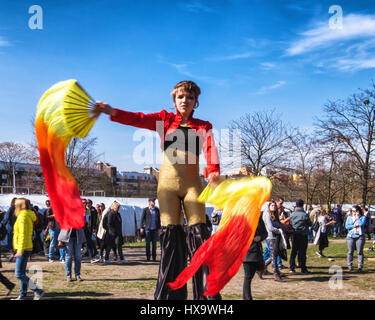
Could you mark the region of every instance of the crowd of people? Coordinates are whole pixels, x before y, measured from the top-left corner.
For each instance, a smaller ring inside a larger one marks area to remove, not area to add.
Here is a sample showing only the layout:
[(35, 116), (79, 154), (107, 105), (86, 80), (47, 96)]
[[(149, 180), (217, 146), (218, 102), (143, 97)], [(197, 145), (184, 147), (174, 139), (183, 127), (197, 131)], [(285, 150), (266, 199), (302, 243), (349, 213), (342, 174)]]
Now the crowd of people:
[[(243, 262), (244, 275), (243, 292), (243, 300), (252, 299), (251, 290), (251, 281), (256, 273), (262, 280), (264, 275), (274, 275), (275, 281), (282, 282), (286, 281), (287, 275), (280, 270), (288, 268), (283, 265), (283, 261), (289, 261), (289, 273), (296, 273), (297, 265), (303, 275), (311, 274), (307, 268), (306, 257), (308, 243), (313, 242), (318, 248), (316, 254), (321, 258), (325, 257), (323, 251), (328, 245), (328, 235), (335, 237), (345, 237), (348, 246), (347, 257), (348, 271), (353, 271), (353, 253), (356, 249), (358, 256), (358, 272), (363, 272), (364, 257), (363, 252), (366, 238), (375, 240), (370, 212), (365, 208), (355, 205), (344, 212), (339, 204), (330, 212), (319, 207), (305, 206), (303, 200), (297, 200), (292, 211), (284, 208), (284, 199), (279, 198), (269, 202), (266, 210), (262, 211), (258, 226), (252, 244), (247, 253)], [(73, 273), (77, 282), (84, 280), (80, 277), (82, 257), (88, 256), (90, 263), (111, 263), (109, 252), (113, 251), (113, 260), (120, 259), (120, 263), (128, 263), (123, 254), (122, 218), (119, 213), (120, 203), (115, 201), (107, 210), (102, 202), (94, 207), (90, 199), (83, 199), (82, 202), (86, 209), (84, 218), (85, 224), (82, 229), (61, 230), (59, 224), (55, 219), (49, 200), (45, 201), (45, 208), (40, 209), (25, 198), (14, 198), (0, 223), (0, 227), (6, 228), (8, 238), (7, 247), (10, 252), (9, 261), (15, 260), (15, 275), (20, 281), (20, 295), (15, 299), (24, 300), (29, 286), (34, 292), (34, 299), (40, 299), (45, 293), (36, 286), (30, 286), (26, 271), (27, 262), (31, 260), (32, 254), (43, 254), (48, 257), (49, 263), (59, 262), (64, 263), (67, 281), (73, 281)], [(160, 210), (155, 204), (156, 199), (150, 198), (142, 214), (140, 224), (140, 235), (146, 239), (146, 261), (156, 261), (157, 249), (161, 229)], [(222, 211), (216, 208), (208, 219), (213, 235), (216, 231), (220, 223)], [(16, 285), (0, 273), (0, 280), (6, 287), (9, 295)], [(272, 265), (272, 273), (268, 269), (268, 265)], [(288, 260), (287, 249), (291, 249)]]
[[(25, 300), (28, 286), (34, 291), (34, 299), (39, 300), (45, 293), (35, 285), (30, 285), (30, 280), (26, 275), (26, 263), (31, 260), (32, 254), (42, 254), (48, 257), (48, 263), (60, 262), (64, 264), (68, 283), (72, 280), (72, 266), (74, 260), (74, 273), (76, 281), (84, 281), (80, 276), (82, 257), (88, 256), (91, 263), (111, 263), (109, 256), (111, 249), (113, 253), (113, 260), (120, 259), (120, 263), (128, 263), (123, 254), (122, 246), (124, 242), (122, 232), (122, 219), (119, 211), (121, 203), (113, 202), (109, 209), (105, 211), (105, 205), (101, 203), (94, 207), (91, 200), (82, 199), (82, 203), (85, 208), (84, 227), (79, 229), (62, 230), (56, 220), (49, 199), (45, 203), (46, 207), (41, 209), (37, 206), (33, 206), (29, 199), (21, 198), (13, 198), (9, 208), (4, 215), (0, 223), (0, 228), (5, 229), (7, 237), (7, 248), (10, 253), (9, 262), (15, 261), (16, 266), (15, 271), (16, 278), (20, 280), (20, 292), (16, 300)], [(16, 285), (0, 273), (0, 280), (6, 287), (9, 295)]]
[[(356, 205), (344, 212), (338, 204), (331, 212), (308, 204), (305, 212), (303, 200), (297, 200), (293, 210), (285, 210), (283, 198), (278, 198), (269, 202), (266, 210), (262, 211), (258, 226), (252, 244), (247, 253), (243, 262), (244, 275), (243, 290), (243, 300), (252, 299), (251, 290), (251, 281), (256, 273), (262, 280), (264, 275), (273, 274), (275, 281), (282, 282), (286, 281), (287, 275), (280, 270), (288, 268), (283, 265), (283, 261), (288, 261), (287, 250), (291, 249), (289, 259), (289, 273), (296, 273), (297, 265), (303, 275), (311, 274), (307, 268), (306, 257), (308, 243), (313, 242), (318, 248), (316, 254), (321, 258), (325, 257), (323, 251), (328, 245), (328, 235), (335, 237), (345, 237), (348, 246), (347, 257), (348, 271), (353, 271), (353, 253), (356, 249), (358, 256), (358, 272), (363, 272), (364, 257), (363, 252), (366, 238), (375, 240), (375, 235), (369, 210)], [(61, 230), (54, 216), (49, 200), (45, 202), (46, 207), (41, 209), (32, 205), (28, 199), (14, 198), (0, 223), (0, 227), (5, 227), (7, 232), (7, 247), (10, 252), (9, 261), (15, 260), (15, 274), (20, 283), (20, 292), (17, 300), (25, 299), (28, 287), (34, 291), (34, 299), (40, 299), (45, 293), (35, 285), (30, 286), (29, 279), (26, 275), (26, 266), (32, 255), (37, 253), (47, 255), (49, 263), (59, 262), (64, 263), (67, 281), (73, 281), (73, 272), (77, 281), (84, 281), (81, 277), (81, 267), (82, 257), (87, 256), (91, 263), (111, 263), (109, 252), (113, 251), (113, 260), (120, 259), (120, 263), (128, 263), (123, 254), (122, 218), (119, 213), (120, 203), (115, 201), (107, 210), (102, 202), (94, 207), (90, 199), (82, 199), (85, 208), (84, 227), (80, 229)], [(148, 207), (143, 210), (140, 226), (140, 235), (146, 239), (146, 261), (156, 261), (157, 244), (161, 231), (160, 210), (155, 205), (156, 199), (150, 198)], [(222, 211), (216, 208), (209, 219), (213, 235), (216, 231), (220, 223)], [(6, 287), (9, 295), (16, 285), (0, 273), (0, 280)], [(272, 265), (272, 273), (266, 268)]]
[[(375, 243), (375, 235), (369, 210), (358, 205), (354, 205), (344, 212), (339, 204), (329, 212), (325, 209), (307, 204), (305, 212), (303, 199), (297, 200), (293, 209), (288, 211), (283, 207), (284, 201), (281, 197), (269, 202), (266, 210), (262, 214), (254, 240), (246, 256), (243, 264), (245, 273), (243, 291), (243, 299), (252, 299), (251, 292), (251, 281), (256, 272), (262, 280), (264, 275), (273, 273), (275, 281), (282, 282), (286, 281), (287, 275), (280, 270), (288, 268), (281, 261), (288, 261), (287, 249), (291, 249), (289, 259), (289, 272), (292, 274), (296, 273), (296, 258), (302, 275), (307, 275), (311, 273), (307, 268), (306, 254), (309, 242), (313, 242), (319, 249), (315, 252), (320, 259), (326, 257), (322, 251), (329, 246), (328, 234), (334, 237), (345, 237), (347, 244), (347, 271), (353, 271), (353, 252), (357, 250), (358, 262), (358, 272), (363, 273), (364, 255), (363, 254), (366, 236)], [(264, 252), (258, 242), (265, 241)], [(267, 270), (267, 266), (272, 264), (272, 273)], [(254, 262), (250, 268), (249, 261)]]

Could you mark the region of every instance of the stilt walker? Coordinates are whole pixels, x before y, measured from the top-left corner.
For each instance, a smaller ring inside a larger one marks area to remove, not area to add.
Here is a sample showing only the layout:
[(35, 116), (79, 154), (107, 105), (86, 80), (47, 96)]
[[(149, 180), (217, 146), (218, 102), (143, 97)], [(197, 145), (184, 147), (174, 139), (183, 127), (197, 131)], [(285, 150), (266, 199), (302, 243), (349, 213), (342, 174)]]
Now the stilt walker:
[[(164, 111), (148, 114), (130, 112), (112, 108), (107, 104), (98, 101), (94, 107), (94, 113), (97, 117), (102, 112), (110, 115), (111, 120), (127, 125), (157, 131), (161, 138), (161, 147), (163, 151), (163, 159), (159, 174), (158, 191), (157, 191), (160, 210), (162, 229), (160, 238), (161, 246), (161, 259), (156, 290), (154, 295), (157, 300), (187, 299), (187, 294), (186, 284), (177, 290), (171, 290), (167, 284), (173, 281), (187, 265), (187, 254), (192, 257), (201, 244), (210, 237), (206, 224), (205, 204), (196, 201), (203, 190), (202, 182), (199, 176), (199, 155), (202, 149), (207, 162), (207, 175), (210, 182), (216, 182), (220, 175), (220, 169), (217, 151), (212, 133), (212, 125), (208, 122), (193, 117), (194, 109), (198, 107), (198, 98), (200, 94), (200, 89), (193, 81), (182, 81), (175, 86), (171, 94), (176, 108), (176, 113)], [(194, 299), (212, 299), (202, 294), (206, 290), (205, 281), (208, 271), (207, 266), (202, 266), (195, 275), (193, 281)], [(188, 247), (186, 247), (186, 235), (180, 223), (180, 214), (183, 207), (186, 214), (188, 225)], [(218, 294), (215, 298), (221, 298)]]

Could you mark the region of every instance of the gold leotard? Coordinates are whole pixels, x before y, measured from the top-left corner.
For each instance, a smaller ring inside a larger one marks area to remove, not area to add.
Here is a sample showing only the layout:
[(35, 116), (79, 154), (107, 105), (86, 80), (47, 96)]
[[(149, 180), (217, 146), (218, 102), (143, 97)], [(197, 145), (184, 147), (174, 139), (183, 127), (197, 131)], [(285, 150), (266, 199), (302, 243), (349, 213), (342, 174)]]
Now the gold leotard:
[[(199, 176), (199, 151), (188, 149), (190, 148), (174, 148), (172, 145), (163, 151), (163, 159), (159, 174), (159, 178), (157, 194), (159, 203), (162, 226), (175, 225), (180, 224), (180, 216), (183, 204), (189, 226), (200, 223), (205, 223), (206, 219), (205, 204), (196, 201), (203, 189), (202, 179)], [(194, 130), (189, 130), (190, 134)]]

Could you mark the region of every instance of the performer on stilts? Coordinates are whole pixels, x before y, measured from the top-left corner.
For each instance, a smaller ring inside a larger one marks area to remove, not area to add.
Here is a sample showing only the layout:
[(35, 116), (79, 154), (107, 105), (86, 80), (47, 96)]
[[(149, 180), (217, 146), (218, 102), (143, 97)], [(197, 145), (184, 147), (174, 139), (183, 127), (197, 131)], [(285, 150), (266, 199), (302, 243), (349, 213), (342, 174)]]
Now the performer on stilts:
[[(93, 112), (97, 118), (101, 112), (110, 115), (110, 120), (131, 126), (153, 130), (158, 132), (161, 138), (161, 147), (163, 151), (163, 161), (160, 169), (157, 193), (160, 208), (162, 231), (160, 236), (161, 250), (161, 258), (157, 284), (154, 296), (156, 300), (183, 300), (187, 298), (187, 290), (186, 285), (177, 290), (172, 290), (167, 286), (167, 282), (173, 282), (187, 264), (187, 254), (192, 257), (201, 244), (211, 236), (206, 225), (206, 219), (205, 204), (196, 201), (203, 189), (202, 181), (199, 176), (199, 155), (202, 149), (207, 163), (207, 176), (210, 183), (216, 183), (220, 176), (220, 168), (217, 150), (212, 133), (212, 126), (210, 122), (201, 120), (193, 117), (194, 111), (199, 105), (198, 99), (201, 92), (199, 87), (193, 81), (182, 81), (175, 86), (171, 94), (176, 108), (176, 113), (164, 111), (150, 114), (129, 112), (114, 108), (107, 104), (97, 101)], [(209, 271), (207, 266), (202, 265), (199, 270), (193, 277), (193, 286), (194, 300), (221, 299), (220, 293), (213, 297), (202, 295), (206, 290), (206, 277)], [(187, 239), (188, 245), (186, 249), (186, 235), (180, 223), (180, 214), (183, 207), (186, 214), (188, 225)]]

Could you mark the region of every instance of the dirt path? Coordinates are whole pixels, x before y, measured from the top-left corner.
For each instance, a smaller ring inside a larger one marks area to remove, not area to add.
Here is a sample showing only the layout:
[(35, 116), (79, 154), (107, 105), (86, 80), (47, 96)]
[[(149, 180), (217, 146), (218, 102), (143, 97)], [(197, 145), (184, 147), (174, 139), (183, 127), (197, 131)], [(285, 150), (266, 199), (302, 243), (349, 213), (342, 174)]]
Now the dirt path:
[[(42, 285), (47, 294), (46, 298), (53, 299), (154, 299), (153, 295), (158, 272), (158, 262), (147, 262), (145, 258), (145, 249), (125, 247), (124, 252), (130, 263), (125, 265), (115, 262), (111, 264), (92, 264), (85, 258), (82, 265), (82, 277), (84, 281), (80, 283), (75, 281), (67, 284), (63, 265), (58, 262), (48, 263), (45, 256), (33, 256), (33, 261), (28, 263), (28, 269), (32, 266), (42, 270)], [(287, 281), (283, 283), (275, 282), (272, 276), (267, 276), (262, 280), (255, 276), (252, 286), (253, 295), (256, 299), (275, 300), (283, 299), (296, 300), (375, 299), (375, 262), (366, 262), (368, 270), (365, 274), (351, 273), (344, 272), (341, 289), (335, 289), (339, 283), (332, 278), (338, 273), (329, 273), (329, 269), (332, 265), (345, 266), (345, 257), (336, 257), (334, 262), (323, 259), (307, 263), (312, 274), (306, 276), (298, 274), (289, 275), (289, 269), (282, 270), (288, 275)], [(221, 292), (224, 299), (230, 300), (242, 298), (243, 271), (242, 266), (237, 274)], [(3, 267), (0, 271), (17, 284), (16, 289), (12, 292), (12, 297), (18, 296), (18, 282), (14, 276), (14, 262), (10, 263), (3, 258)], [(190, 280), (188, 286), (188, 300), (192, 299), (192, 286)], [(0, 286), (0, 299), (5, 299), (5, 288)], [(330, 243), (340, 243), (346, 240), (331, 240)], [(158, 260), (160, 252), (158, 249)]]

